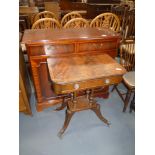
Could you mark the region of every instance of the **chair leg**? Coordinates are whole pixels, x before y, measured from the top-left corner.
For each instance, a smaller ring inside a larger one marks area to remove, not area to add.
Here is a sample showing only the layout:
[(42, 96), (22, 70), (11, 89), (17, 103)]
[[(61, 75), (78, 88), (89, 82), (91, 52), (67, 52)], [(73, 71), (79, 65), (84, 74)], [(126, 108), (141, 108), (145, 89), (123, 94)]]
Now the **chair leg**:
[(118, 94), (124, 103), (124, 100), (123, 95), (125, 94), (120, 93), (119, 88), (118, 90), (117, 85), (115, 85), (115, 88)]
[(135, 112), (135, 93), (134, 95), (130, 105), (130, 113), (131, 113), (133, 109)]
[(116, 89), (116, 85), (114, 85), (111, 91), (111, 92), (115, 91), (113, 90)]
[(127, 92), (125, 99), (124, 104), (123, 112), (125, 112), (129, 102), (131, 95), (132, 90), (131, 92), (130, 88)]

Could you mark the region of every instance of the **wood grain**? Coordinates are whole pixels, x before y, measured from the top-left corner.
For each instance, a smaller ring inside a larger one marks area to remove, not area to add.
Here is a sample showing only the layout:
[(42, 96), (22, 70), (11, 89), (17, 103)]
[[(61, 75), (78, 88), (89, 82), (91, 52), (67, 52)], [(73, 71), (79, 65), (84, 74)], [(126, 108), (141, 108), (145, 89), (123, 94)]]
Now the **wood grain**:
[(61, 83), (59, 84), (70, 83), (80, 81), (88, 80), (105, 77), (112, 76), (116, 76), (121, 75), (125, 73), (125, 69), (107, 54), (103, 54), (98, 55), (76, 56), (71, 58), (71, 59), (67, 57), (59, 58), (49, 58), (48, 57), (47, 62), (51, 78), (54, 83)]

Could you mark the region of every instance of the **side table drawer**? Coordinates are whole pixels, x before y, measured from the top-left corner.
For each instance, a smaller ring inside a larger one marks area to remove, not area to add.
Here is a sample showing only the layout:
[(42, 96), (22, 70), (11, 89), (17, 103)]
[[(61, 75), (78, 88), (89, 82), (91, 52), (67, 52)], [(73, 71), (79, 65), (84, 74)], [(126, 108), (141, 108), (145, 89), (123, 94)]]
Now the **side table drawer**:
[(55, 94), (64, 94), (76, 91), (83, 90), (91, 88), (94, 88), (102, 86), (106, 86), (111, 85), (116, 83), (120, 83), (122, 79), (122, 76), (116, 76), (114, 77), (110, 77), (99, 79), (90, 80), (77, 82), (76, 83), (64, 84), (54, 84), (53, 89), (54, 87), (54, 91), (57, 93)]

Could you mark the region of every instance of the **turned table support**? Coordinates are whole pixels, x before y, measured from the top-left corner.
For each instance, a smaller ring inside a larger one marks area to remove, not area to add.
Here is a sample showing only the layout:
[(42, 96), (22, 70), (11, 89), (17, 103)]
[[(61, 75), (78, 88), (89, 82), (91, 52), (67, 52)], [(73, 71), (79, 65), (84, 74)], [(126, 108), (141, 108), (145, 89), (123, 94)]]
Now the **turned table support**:
[(96, 114), (99, 119), (109, 126), (110, 124), (107, 119), (104, 118), (101, 113), (100, 109), (100, 105), (96, 103), (95, 99), (94, 101), (93, 93), (93, 89), (86, 90), (86, 96), (78, 97), (77, 96), (77, 92), (75, 92), (71, 93), (71, 98), (67, 103), (67, 107), (66, 111), (64, 124), (61, 130), (59, 131), (58, 135), (61, 139), (63, 135), (68, 126), (71, 119), (74, 113), (76, 112), (90, 109), (91, 110)]

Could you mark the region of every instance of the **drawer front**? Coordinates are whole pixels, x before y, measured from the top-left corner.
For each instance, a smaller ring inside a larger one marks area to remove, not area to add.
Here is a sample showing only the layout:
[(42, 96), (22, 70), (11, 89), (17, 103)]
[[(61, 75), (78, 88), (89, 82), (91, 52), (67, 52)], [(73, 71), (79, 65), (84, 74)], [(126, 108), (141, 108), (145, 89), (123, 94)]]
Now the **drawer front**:
[(56, 94), (63, 94), (70, 93), (76, 91), (84, 90), (87, 89), (94, 88), (102, 86), (106, 86), (114, 84), (120, 83), (122, 79), (122, 76), (116, 76), (114, 77), (109, 77), (100, 79), (90, 80), (80, 82), (65, 84), (54, 84), (54, 90)]
[(45, 53), (44, 48), (41, 44), (40, 46), (30, 46), (29, 50), (28, 51), (28, 55), (31, 56), (44, 55)]
[(112, 42), (107, 42), (97, 43), (99, 42), (95, 43), (83, 43), (79, 45), (79, 52), (88, 51), (96, 51), (109, 50), (116, 49), (117, 43), (114, 41), (110, 41)]
[(74, 45), (74, 44), (57, 45), (55, 45), (47, 44), (49, 45), (37, 46), (31, 46), (30, 49), (30, 54), (31, 56), (42, 55), (46, 54), (47, 55), (57, 55), (62, 54), (73, 53), (75, 48)]
[(59, 54), (72, 53), (74, 52), (74, 44), (65, 44), (63, 45), (44, 45), (44, 48), (46, 55), (55, 55)]

